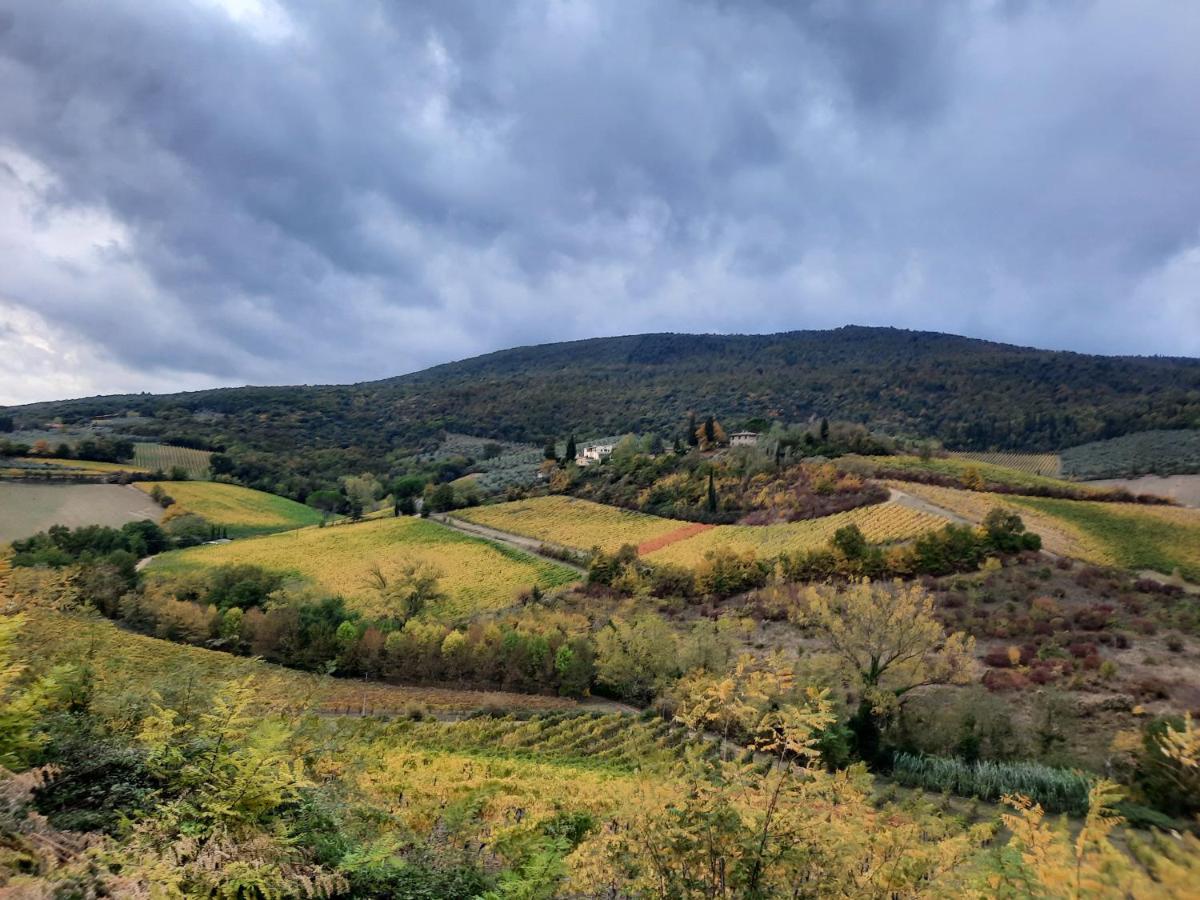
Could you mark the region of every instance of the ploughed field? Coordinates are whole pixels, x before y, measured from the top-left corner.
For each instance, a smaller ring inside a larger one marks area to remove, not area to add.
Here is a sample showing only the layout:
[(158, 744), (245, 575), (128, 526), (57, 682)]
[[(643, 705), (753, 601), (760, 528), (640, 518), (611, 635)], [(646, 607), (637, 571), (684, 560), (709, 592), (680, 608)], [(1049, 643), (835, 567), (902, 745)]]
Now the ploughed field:
[(946, 524), (946, 518), (891, 502), (864, 507), (816, 519), (760, 526), (725, 525), (705, 527), (563, 496), (548, 496), (457, 511), (454, 516), (495, 529), (580, 550), (596, 547), (610, 553), (624, 544), (638, 545), (649, 560), (688, 565), (699, 563), (707, 552), (724, 547), (740, 552), (751, 551), (764, 558), (823, 547), (840, 527), (856, 524), (871, 543), (882, 543), (907, 540)]
[(321, 528), (308, 528), (245, 540), (169, 552), (154, 559), (147, 571), (170, 574), (228, 564), (250, 564), (292, 575), (345, 598), (348, 604), (368, 617), (382, 618), (394, 613), (372, 582), (376, 569), (389, 581), (411, 566), (426, 566), (438, 575), (444, 598), (427, 606), (426, 615), (454, 619), (513, 606), (521, 592), (532, 588), (551, 589), (576, 581), (578, 574), (565, 566), (422, 519), (403, 516)]
[(142, 492), (131, 486), (111, 484), (56, 484), (0, 482), (0, 544), (31, 536), (56, 524), (74, 527), (89, 525), (104, 525), (118, 527), (128, 522), (146, 519), (158, 520), (164, 511)]
[(199, 515), (212, 524), (226, 528), (230, 537), (239, 537), (277, 532), (317, 524), (322, 518), (318, 511), (290, 499), (235, 485), (212, 482), (176, 482), (139, 482), (136, 486), (148, 494), (156, 484), (184, 511)]

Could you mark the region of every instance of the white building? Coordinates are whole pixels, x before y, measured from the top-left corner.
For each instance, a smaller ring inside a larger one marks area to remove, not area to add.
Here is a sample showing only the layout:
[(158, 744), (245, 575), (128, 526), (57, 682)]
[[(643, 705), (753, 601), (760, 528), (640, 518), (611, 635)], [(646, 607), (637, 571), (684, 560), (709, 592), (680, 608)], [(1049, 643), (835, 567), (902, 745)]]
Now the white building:
[(577, 454), (575, 462), (580, 466), (587, 466), (601, 461), (611, 455), (615, 445), (611, 444), (595, 444), (582, 447)]
[(759, 436), (758, 432), (744, 431), (732, 433), (729, 438), (730, 445), (734, 447), (743, 446), (756, 446), (759, 440)]

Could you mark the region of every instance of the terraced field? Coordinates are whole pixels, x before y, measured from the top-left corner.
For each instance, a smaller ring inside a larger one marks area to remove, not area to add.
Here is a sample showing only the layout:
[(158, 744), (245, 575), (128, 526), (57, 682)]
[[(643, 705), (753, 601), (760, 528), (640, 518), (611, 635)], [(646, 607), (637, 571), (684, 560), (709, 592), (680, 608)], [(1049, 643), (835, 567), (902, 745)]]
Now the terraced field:
[(1061, 459), (1057, 453), (1042, 454), (998, 452), (983, 453), (959, 452), (951, 454), (952, 458), (959, 459), (996, 466), (1027, 474), (1055, 478), (1061, 477), (1062, 473)]
[(723, 525), (703, 531), (649, 553), (647, 559), (692, 567), (702, 561), (707, 552), (720, 548), (728, 548), (739, 552), (752, 551), (760, 558), (772, 558), (783, 554), (818, 549), (825, 546), (839, 528), (852, 524), (857, 525), (871, 543), (883, 543), (909, 540), (923, 533), (942, 527), (948, 520), (936, 514), (914, 509), (896, 502), (887, 502), (816, 519), (764, 526)]
[(151, 442), (139, 442), (134, 444), (134, 462), (147, 471), (159, 471), (169, 474), (173, 468), (179, 467), (188, 473), (189, 478), (196, 480), (205, 480), (210, 477), (209, 461), (211, 456), (211, 452)]
[(639, 545), (675, 531), (681, 527), (681, 522), (560, 495), (552, 495), (507, 503), (457, 510), (454, 515), (467, 521), (549, 543), (585, 551), (597, 547), (606, 552), (615, 551), (625, 544)]
[(497, 708), (531, 711), (569, 710), (579, 705), (568, 699), (499, 692), (464, 691), (370, 683), (318, 676), (232, 655), (129, 633), (98, 617), (63, 613), (39, 607), (24, 608), (25, 624), (16, 649), (27, 662), (38, 665), (90, 661), (97, 682), (96, 701), (119, 704), (129, 699), (129, 685), (137, 685), (145, 693), (154, 690), (173, 695), (192, 686), (203, 691), (235, 679), (252, 678), (263, 712), (317, 710), (328, 713), (399, 715), (418, 707), (437, 713), (466, 713), (476, 709)]
[(519, 592), (536, 584), (546, 590), (574, 582), (578, 576), (570, 568), (424, 520), (403, 516), (324, 528), (309, 528), (248, 540), (193, 548), (160, 555), (148, 566), (148, 573), (170, 573), (234, 563), (249, 563), (297, 576), (345, 597), (349, 604), (371, 617), (390, 614), (378, 592), (371, 587), (370, 576), (376, 566), (388, 577), (396, 575), (405, 565), (426, 564), (440, 573), (440, 585), (447, 598), (428, 607), (426, 615), (457, 620), (484, 611), (503, 609), (513, 604)]
[(224, 483), (183, 481), (179, 482), (140, 482), (136, 486), (147, 493), (157, 484), (186, 511), (196, 513), (213, 524), (227, 528), (230, 538), (266, 534), (317, 524), (323, 518), (318, 511), (289, 499), (239, 486)]

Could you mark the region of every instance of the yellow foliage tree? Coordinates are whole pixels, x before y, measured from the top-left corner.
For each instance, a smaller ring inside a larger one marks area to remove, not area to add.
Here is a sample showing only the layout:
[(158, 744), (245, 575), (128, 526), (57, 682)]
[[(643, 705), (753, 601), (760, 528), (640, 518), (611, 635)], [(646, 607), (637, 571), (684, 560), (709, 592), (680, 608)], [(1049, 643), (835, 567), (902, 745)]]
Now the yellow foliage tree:
[(865, 580), (842, 588), (810, 587), (806, 592), (807, 610), (806, 621), (824, 636), (840, 665), (845, 682), (860, 706), (851, 723), (858, 739), (860, 753), (869, 758), (877, 749), (879, 722), (891, 714), (910, 692), (929, 685), (969, 683), (975, 674), (974, 639), (960, 631), (947, 636), (941, 623), (933, 616), (934, 600), (921, 585), (896, 583), (886, 586)]

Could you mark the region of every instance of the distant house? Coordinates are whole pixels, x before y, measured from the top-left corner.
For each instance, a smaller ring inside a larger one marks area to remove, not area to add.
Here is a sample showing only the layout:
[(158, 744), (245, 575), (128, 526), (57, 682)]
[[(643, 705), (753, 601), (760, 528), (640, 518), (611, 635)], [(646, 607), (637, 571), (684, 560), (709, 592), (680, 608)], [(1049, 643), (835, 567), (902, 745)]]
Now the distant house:
[(601, 461), (611, 455), (615, 445), (611, 444), (595, 444), (582, 447), (577, 454), (575, 462), (580, 466), (587, 466)]
[(759, 440), (759, 433), (748, 431), (742, 431), (731, 434), (729, 439), (730, 445), (734, 447), (743, 446), (756, 446)]

